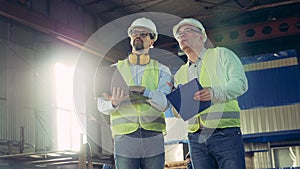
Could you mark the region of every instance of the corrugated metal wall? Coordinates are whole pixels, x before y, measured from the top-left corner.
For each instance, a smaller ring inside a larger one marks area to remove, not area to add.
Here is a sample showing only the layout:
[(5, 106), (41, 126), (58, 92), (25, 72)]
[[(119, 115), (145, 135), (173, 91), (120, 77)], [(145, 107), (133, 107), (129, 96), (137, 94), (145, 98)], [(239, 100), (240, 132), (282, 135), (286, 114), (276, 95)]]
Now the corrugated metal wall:
[(26, 128), (25, 133), (27, 142), (34, 145), (35, 139), (35, 132), (34, 121), (35, 117), (34, 90), (34, 57), (32, 49), (27, 48), (19, 46), (15, 44), (8, 44), (7, 63), (7, 98), (7, 102), (8, 124), (7, 126), (10, 131), (6, 137), (13, 140), (19, 140), (20, 134), (20, 127), (23, 126)]
[[(2, 141), (5, 141), (7, 137), (7, 114), (7, 89), (6, 91), (7, 85), (7, 80), (6, 59), (7, 52), (6, 50), (6, 46), (4, 45), (5, 41), (1, 40), (0, 41), (0, 83), (0, 139), (5, 139)], [(0, 152), (0, 156), (2, 154), (6, 154), (6, 152), (5, 150), (1, 150)], [(1, 34), (1, 26), (0, 28), (0, 36)], [(0, 23), (1, 25), (1, 21)], [(6, 57), (3, 57), (4, 56)], [(6, 148), (7, 150), (7, 147)]]
[(288, 50), (284, 51), (276, 52), (267, 54), (241, 58), (245, 68), (249, 86), (248, 91), (243, 95), (238, 98), (240, 105), (242, 109), (249, 109), (265, 107), (283, 106), (287, 105), (298, 104), (300, 103), (300, 92), (299, 88), (300, 84), (300, 77), (299, 73), (300, 71), (298, 63), (297, 52), (296, 50)]
[[(295, 139), (297, 140), (292, 140), (277, 142), (257, 143), (245, 143), (245, 151), (249, 153), (253, 153), (254, 154), (250, 157), (252, 161), (251, 160), (253, 167), (254, 165), (254, 169), (268, 168), (277, 167), (273, 165), (275, 164), (273, 150), (279, 148), (285, 148), (292, 147), (294, 148), (295, 160), (295, 166), (299, 166), (299, 162), (300, 156), (299, 157), (300, 150), (299, 146), (295, 146), (295, 145), (299, 145), (299, 140)], [(288, 166), (291, 167), (293, 166)]]
[[(25, 139), (26, 147), (25, 152), (52, 150), (56, 147), (56, 126), (55, 115), (56, 109), (55, 105), (54, 72), (53, 68), (56, 62), (67, 62), (73, 59), (76, 60), (77, 54), (80, 50), (59, 41), (53, 37), (43, 34), (31, 28), (26, 27), (6, 18), (0, 17), (0, 138), (1, 142), (10, 141), (20, 141), (20, 126), (24, 127), (25, 131)], [(35, 1), (31, 1), (32, 10), (56, 20), (79, 32), (91, 35), (96, 29), (96, 19), (91, 15), (84, 12), (70, 1), (60, 0), (39, 0)], [(9, 149), (5, 146), (0, 146), (1, 150), (0, 154), (7, 154)], [(70, 57), (63, 54), (68, 50), (76, 53)], [(18, 153), (18, 148), (15, 148), (12, 153)]]
[[(299, 73), (299, 67), (295, 50), (290, 50), (286, 51), (278, 52), (277, 57), (273, 54), (268, 54), (251, 57), (242, 60), (248, 62), (245, 66), (246, 74), (251, 77), (249, 83), (249, 93), (243, 96), (244, 97), (240, 103), (245, 109), (241, 111), (241, 128), (244, 134), (252, 134), (283, 131), (300, 129), (300, 115), (299, 92), (298, 85), (300, 76)], [(245, 143), (245, 148), (246, 152), (254, 152), (254, 156), (250, 157), (252, 158), (254, 168), (271, 168), (274, 161), (272, 159), (272, 147), (277, 146), (297, 145), (300, 142), (285, 141), (287, 142)]]
[[(1, 24), (6, 26), (0, 28), (1, 35), (8, 33), (7, 35), (1, 37), (1, 87), (1, 112), (0, 117), (3, 122), (1, 122), (1, 130), (0, 137), (3, 142), (9, 141), (12, 142), (20, 141), (20, 126), (25, 128), (24, 132), (26, 139), (25, 143), (29, 145), (35, 145), (35, 130), (34, 121), (35, 117), (34, 90), (34, 61), (32, 34), (31, 30), (16, 24), (13, 25), (8, 22), (0, 20)], [(30, 147), (32, 152), (33, 147)], [(4, 151), (8, 150), (5, 147)]]
[[(7, 22), (0, 21), (0, 137), (1, 141), (6, 142), (8, 133), (7, 135), (7, 120), (8, 116), (7, 111), (7, 69), (6, 63), (7, 49), (7, 41), (8, 37), (9, 25)], [(0, 150), (0, 155), (2, 154), (6, 154), (7, 152), (8, 147), (4, 147), (6, 148)]]
[(57, 131), (55, 117), (56, 113), (55, 100), (55, 92), (54, 69), (55, 59), (53, 55), (53, 49), (52, 44), (53, 39), (49, 37), (41, 35), (36, 39), (35, 50), (36, 59), (35, 62), (35, 71), (36, 69), (35, 78), (35, 83), (36, 87), (35, 90), (36, 94), (35, 99), (36, 105), (35, 109), (36, 113), (35, 112), (36, 138), (36, 148), (35, 146), (36, 151), (40, 151), (53, 150), (56, 145), (56, 129)]
[(254, 168), (257, 169), (271, 168), (270, 161), (271, 158), (269, 152), (257, 152), (259, 153), (255, 153), (254, 156)]
[(249, 152), (251, 153), (252, 151), (253, 155), (253, 156), (250, 157), (253, 164), (249, 164), (254, 167), (253, 168), (253, 169), (266, 168), (270, 168), (271, 166), (271, 159), (270, 155), (269, 148), (270, 147), (268, 143), (244, 143), (245, 151), (249, 153)]
[(241, 127), (244, 135), (245, 134), (276, 131), (289, 130), (300, 129), (300, 112), (299, 114), (300, 108), (300, 104), (294, 104), (296, 105), (282, 106), (272, 107), (266, 108), (262, 108), (252, 109), (242, 110), (241, 115)]
[(296, 50), (286, 50), (272, 53), (243, 58), (241, 59), (245, 68), (249, 83), (249, 91), (239, 98), (240, 104), (243, 109), (241, 115), (241, 121), (242, 129), (244, 134), (278, 131), (300, 129), (300, 116), (299, 112), (300, 110), (299, 97), (300, 89), (299, 91), (300, 75), (297, 54)]

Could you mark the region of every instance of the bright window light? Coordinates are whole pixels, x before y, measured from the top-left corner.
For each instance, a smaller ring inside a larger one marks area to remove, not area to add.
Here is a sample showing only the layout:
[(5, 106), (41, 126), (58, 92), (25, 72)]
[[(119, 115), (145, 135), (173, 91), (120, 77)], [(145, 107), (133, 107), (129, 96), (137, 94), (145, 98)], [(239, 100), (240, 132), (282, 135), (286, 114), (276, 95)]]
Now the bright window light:
[[(80, 138), (83, 132), (79, 124), (75, 111), (73, 100), (73, 82), (74, 68), (60, 63), (57, 63), (55, 66), (56, 89), (57, 111), (57, 149), (60, 150), (65, 150), (80, 151)], [(83, 139), (83, 143), (85, 143), (85, 139)]]

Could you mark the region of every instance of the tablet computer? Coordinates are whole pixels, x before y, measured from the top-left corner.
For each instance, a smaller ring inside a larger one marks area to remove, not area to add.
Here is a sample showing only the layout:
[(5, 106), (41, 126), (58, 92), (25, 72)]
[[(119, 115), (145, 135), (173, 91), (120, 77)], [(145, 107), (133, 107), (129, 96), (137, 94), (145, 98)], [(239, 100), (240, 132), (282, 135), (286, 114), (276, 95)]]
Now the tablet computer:
[(113, 87), (119, 87), (124, 91), (124, 95), (128, 95), (129, 93), (129, 88), (116, 66), (107, 66), (105, 67), (99, 67), (97, 70), (94, 80), (94, 86), (95, 96), (98, 97), (102, 97), (102, 94), (105, 93), (109, 95), (112, 95), (112, 91)]
[(95, 76), (94, 83), (95, 96), (96, 98), (101, 97), (103, 97), (102, 93), (105, 93), (109, 95), (112, 95), (112, 91), (113, 87), (120, 87), (124, 92), (124, 96), (129, 95), (130, 97), (129, 96), (130, 101), (145, 100), (149, 99), (149, 98), (140, 94), (132, 92), (129, 91), (129, 88), (123, 77), (120, 72), (117, 68), (116, 66), (107, 66), (105, 67), (100, 67), (98, 68)]

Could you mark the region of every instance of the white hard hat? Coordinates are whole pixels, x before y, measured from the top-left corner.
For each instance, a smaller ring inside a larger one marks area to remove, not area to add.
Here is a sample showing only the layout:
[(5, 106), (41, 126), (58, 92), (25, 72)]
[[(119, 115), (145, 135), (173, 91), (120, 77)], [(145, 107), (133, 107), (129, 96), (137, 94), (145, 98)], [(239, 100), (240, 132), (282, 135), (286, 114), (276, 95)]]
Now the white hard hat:
[(128, 36), (130, 36), (130, 32), (136, 27), (142, 27), (150, 30), (152, 34), (153, 32), (154, 34), (154, 40), (155, 42), (158, 38), (158, 34), (157, 31), (156, 26), (152, 20), (148, 19), (143, 17), (144, 18), (139, 18), (134, 21), (133, 22), (129, 28), (128, 29)]
[(176, 34), (179, 28), (184, 25), (191, 25), (196, 27), (199, 28), (204, 36), (203, 44), (204, 43), (205, 43), (207, 39), (207, 35), (205, 31), (205, 29), (202, 24), (202, 23), (195, 19), (191, 18), (187, 18), (185, 19), (184, 19), (178, 23), (178, 24), (173, 27), (173, 36), (175, 37)]

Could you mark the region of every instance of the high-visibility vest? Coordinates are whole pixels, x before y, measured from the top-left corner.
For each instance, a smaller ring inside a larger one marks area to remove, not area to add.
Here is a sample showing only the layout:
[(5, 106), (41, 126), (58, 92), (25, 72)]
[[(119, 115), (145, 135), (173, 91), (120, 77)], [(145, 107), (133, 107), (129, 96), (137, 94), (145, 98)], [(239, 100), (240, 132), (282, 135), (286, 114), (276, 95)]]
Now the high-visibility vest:
[[(166, 130), (165, 117), (164, 113), (160, 112), (155, 109), (150, 105), (146, 103), (135, 103), (129, 104), (127, 103), (123, 104), (121, 103), (117, 111), (112, 113), (111, 114), (112, 134), (115, 135), (129, 134), (135, 131), (140, 127), (146, 130), (150, 130), (154, 131), (163, 132)], [(141, 86), (143, 86), (152, 91), (157, 89), (158, 85), (159, 77), (159, 66), (157, 61), (151, 60), (146, 66), (144, 72), (142, 76), (142, 82)], [(123, 60), (118, 62), (117, 66), (128, 86), (136, 85), (134, 83), (132, 72), (131, 74), (128, 60)]]
[[(197, 115), (192, 118), (188, 120), (188, 124), (187, 128), (188, 132), (196, 132), (200, 127), (200, 123), (203, 127), (212, 128), (219, 128), (236, 127), (240, 127), (240, 110), (237, 99), (229, 100), (224, 103), (214, 103), (207, 109), (203, 111), (198, 113)], [(200, 84), (204, 87), (208, 87), (220, 85), (224, 85), (228, 79), (226, 79), (225, 71), (223, 70), (224, 74), (222, 76), (218, 75), (217, 69), (223, 69), (218, 66), (218, 48), (213, 48), (211, 49), (207, 49), (205, 55), (202, 60), (202, 65), (201, 70), (198, 77)], [(175, 75), (175, 82), (178, 84), (184, 84), (189, 81), (188, 77), (188, 71), (189, 63), (187, 63), (178, 70)]]

